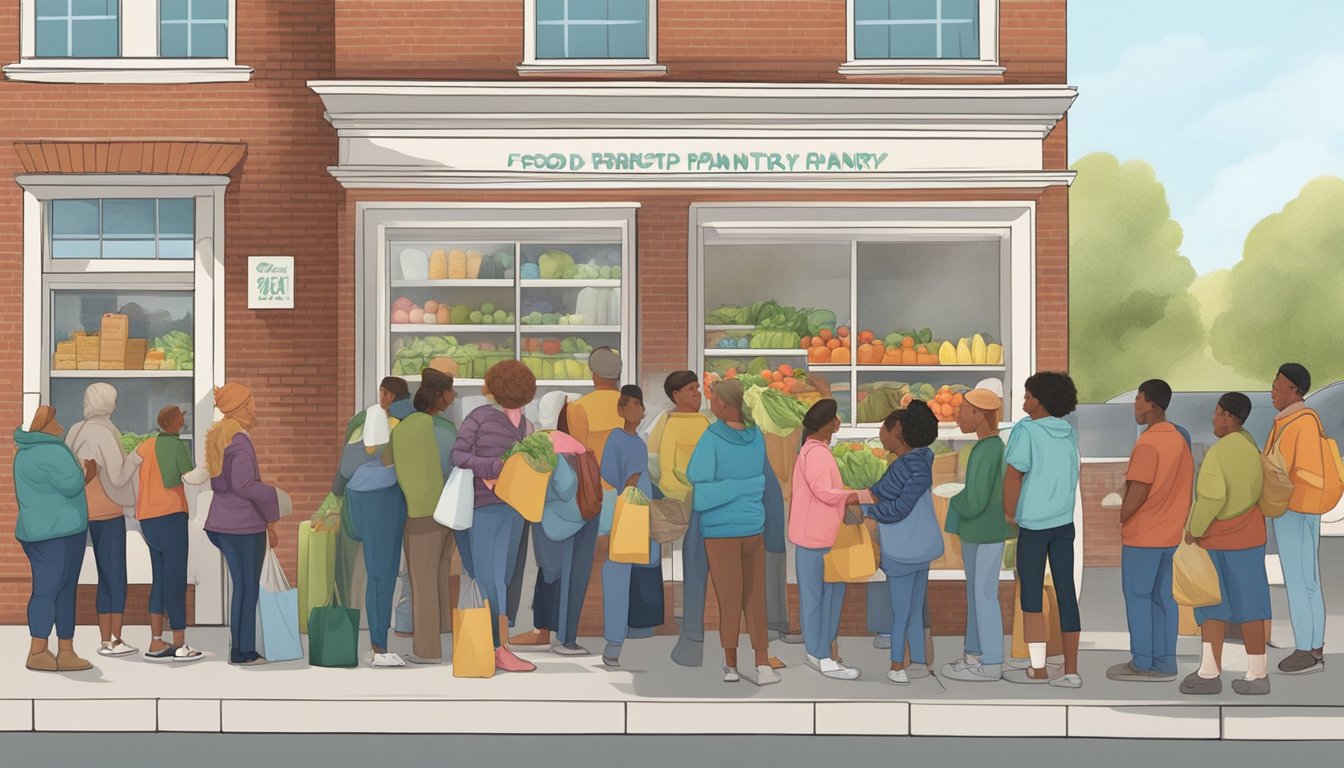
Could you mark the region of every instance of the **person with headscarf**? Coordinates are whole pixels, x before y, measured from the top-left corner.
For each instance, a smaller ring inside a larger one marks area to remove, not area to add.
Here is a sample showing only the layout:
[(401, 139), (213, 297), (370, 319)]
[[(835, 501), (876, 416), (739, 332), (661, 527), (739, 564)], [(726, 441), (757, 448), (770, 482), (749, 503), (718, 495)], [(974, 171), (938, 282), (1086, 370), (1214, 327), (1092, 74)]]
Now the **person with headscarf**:
[[(183, 484), (200, 485), (210, 478), (206, 467), (193, 468), (189, 450), (178, 435), (185, 425), (185, 415), (179, 406), (167, 406), (157, 414), (158, 434), (138, 446), (135, 452), (141, 459), (136, 516), (150, 556), (152, 571), (152, 584), (148, 607), (152, 642), (143, 657), (149, 662), (191, 662), (203, 658), (203, 654), (185, 643), (188, 553), (189, 549), (188, 506)], [(164, 642), (162, 637), (165, 620), (172, 633), (172, 642)]]
[(93, 547), (98, 573), (96, 608), (101, 636), (100, 655), (112, 657), (134, 654), (138, 650), (123, 641), (122, 634), (128, 582), (126, 564), (126, 508), (135, 506), (137, 497), (136, 480), (141, 458), (135, 454), (128, 456), (122, 446), (119, 429), (110, 420), (117, 406), (117, 391), (112, 385), (98, 381), (86, 389), (83, 404), (84, 420), (72, 426), (66, 438), (67, 444), (80, 460), (92, 459), (99, 467), (98, 483), (91, 484), (86, 492), (89, 514), (89, 536)]
[(803, 444), (795, 463), (792, 477), (788, 537), (795, 546), (795, 562), (799, 599), (799, 609), (808, 665), (830, 679), (857, 680), (859, 672), (840, 663), (834, 650), (846, 587), (845, 583), (827, 583), (824, 579), (824, 558), (834, 545), (848, 505), (860, 503), (859, 494), (844, 487), (837, 463), (830, 449), (831, 440), (840, 428), (837, 400), (821, 399), (809, 409), (803, 420)]
[[(413, 652), (405, 660), (414, 664), (429, 665), (442, 663), (441, 634), (451, 630), (452, 595), (449, 585), (451, 559), (455, 541), (455, 532), (435, 522), (432, 516), (451, 469), (451, 454), (459, 430), (446, 414), (456, 398), (452, 375), (425, 367), (414, 401), (416, 412), (401, 420), (391, 434), (391, 441), (382, 453), (381, 464), (394, 468), (397, 483), (404, 498), (404, 513), (397, 512), (395, 499), (387, 497), (392, 517), (404, 517), (399, 534), (390, 527), (374, 534), (378, 542), (401, 539), (411, 585), (413, 622)], [(398, 666), (396, 655), (387, 653), (386, 636), (390, 616), (382, 613), (384, 604), (390, 609), (392, 571), (395, 567), (394, 550), (370, 549), (366, 532), (365, 557), (370, 566), (369, 609), (377, 612), (370, 616), (370, 630), (376, 666)], [(363, 521), (378, 513), (377, 504), (371, 504), (367, 515), (359, 516)], [(380, 591), (386, 582), (388, 589), (385, 595)]]
[[(35, 671), (83, 671), (93, 666), (73, 651), (73, 636), (76, 624), (76, 589), (84, 556), (88, 516), (86, 489), (97, 480), (98, 466), (91, 458), (81, 462), (61, 439), (62, 430), (52, 406), (40, 406), (26, 430), (21, 425), (12, 433), (17, 449), (12, 467), (18, 510), (15, 535), (29, 561), (31, 572), (31, 592), (27, 608), (27, 619), (31, 642), (25, 667)], [(53, 624), (58, 638), (58, 655), (53, 655), (48, 649)]]
[(532, 672), (536, 666), (518, 657), (505, 645), (508, 640), (507, 595), (510, 578), (514, 572), (524, 521), (521, 515), (497, 496), (493, 488), (503, 470), (503, 456), (510, 448), (533, 432), (533, 426), (522, 410), (536, 397), (536, 376), (521, 362), (512, 360), (497, 363), (487, 371), (482, 392), (494, 402), (474, 409), (464, 420), (452, 451), (452, 464), (472, 470), (474, 477), (474, 507), (472, 527), (457, 534), (463, 543), (460, 548), (464, 569), (476, 582), (496, 619), (493, 625), (496, 669), (509, 672)]
[(277, 523), (280, 516), (280, 503), (276, 489), (262, 481), (254, 447), (248, 432), (258, 422), (253, 394), (246, 386), (232, 382), (214, 389), (216, 407), (224, 416), (211, 427), (206, 438), (206, 455), (213, 497), (204, 527), (209, 539), (223, 554), (230, 574), (232, 589), (230, 612), (230, 664), (251, 665), (266, 663), (256, 651), (256, 621), (262, 566), (267, 545), (274, 548), (278, 542)]

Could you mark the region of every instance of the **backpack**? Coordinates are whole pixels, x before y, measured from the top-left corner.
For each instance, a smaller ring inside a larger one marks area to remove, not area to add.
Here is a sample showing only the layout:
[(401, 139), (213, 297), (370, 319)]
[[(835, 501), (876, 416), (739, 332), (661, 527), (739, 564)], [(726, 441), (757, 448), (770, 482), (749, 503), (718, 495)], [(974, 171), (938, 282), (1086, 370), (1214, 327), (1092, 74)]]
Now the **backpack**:
[[(1262, 491), (1258, 504), (1266, 518), (1279, 518), (1287, 511), (1294, 489), (1293, 480), (1288, 471), (1286, 461), (1279, 448), (1279, 443), (1288, 426), (1300, 416), (1288, 421), (1272, 438), (1261, 455), (1263, 480)], [(1329, 506), (1333, 507), (1344, 493), (1344, 461), (1340, 456), (1336, 441), (1326, 436), (1318, 417), (1309, 411), (1312, 416), (1316, 418), (1320, 437), (1323, 470), (1327, 476), (1323, 478), (1312, 476), (1303, 478), (1308, 484), (1321, 490), (1327, 499), (1334, 498)], [(1324, 455), (1327, 451), (1333, 456), (1333, 460)]]
[[(588, 521), (601, 514), (603, 501), (603, 491), (600, 467), (591, 450), (587, 450), (581, 454), (566, 456), (578, 477), (578, 487), (576, 499), (583, 520)], [(570, 404), (567, 400), (561, 409), (556, 430), (573, 436), (569, 429), (567, 412)]]

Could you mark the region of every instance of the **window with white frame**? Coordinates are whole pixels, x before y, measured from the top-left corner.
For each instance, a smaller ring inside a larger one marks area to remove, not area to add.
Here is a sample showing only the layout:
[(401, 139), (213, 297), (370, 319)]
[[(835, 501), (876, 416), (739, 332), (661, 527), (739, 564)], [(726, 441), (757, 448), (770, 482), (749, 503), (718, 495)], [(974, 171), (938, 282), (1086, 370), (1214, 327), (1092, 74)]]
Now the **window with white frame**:
[(656, 0), (529, 0), (525, 4), (525, 67), (579, 67), (618, 68), (632, 66), (656, 66)]
[(926, 68), (932, 72), (979, 69), (1002, 71), (997, 65), (997, 34), (998, 0), (848, 0), (848, 62), (844, 68), (856, 70), (890, 68), (895, 71)]
[(110, 198), (106, 199), (60, 199), (51, 202), (50, 237), (52, 259), (148, 259), (171, 260), (194, 258), (194, 200), (190, 198), (141, 198), (125, 199)]
[(179, 83), (238, 82), (250, 79), (252, 68), (236, 64), (236, 0), (21, 0), (20, 61), (4, 66), (5, 76), (12, 80), (46, 82), (121, 83)]

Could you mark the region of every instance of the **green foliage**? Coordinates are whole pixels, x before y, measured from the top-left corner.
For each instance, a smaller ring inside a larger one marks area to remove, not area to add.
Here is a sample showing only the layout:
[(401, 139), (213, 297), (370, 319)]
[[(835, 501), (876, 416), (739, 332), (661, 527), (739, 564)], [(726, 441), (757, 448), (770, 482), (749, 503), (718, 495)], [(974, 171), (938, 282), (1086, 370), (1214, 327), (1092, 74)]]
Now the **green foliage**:
[(1094, 152), (1074, 165), (1078, 175), (1070, 193), (1070, 368), (1083, 402), (1101, 402), (1137, 386), (1144, 378), (1170, 377), (1182, 360), (1201, 353), (1207, 340), (1198, 302), (1188, 291), (1197, 273), (1179, 250), (1183, 235), (1178, 223), (1171, 219), (1165, 191), (1150, 165), (1135, 160), (1122, 164), (1111, 154)]
[(1344, 178), (1324, 177), (1309, 182), (1281, 212), (1263, 218), (1248, 234), (1242, 260), (1231, 271), (1227, 287), (1228, 308), (1215, 319), (1210, 334), (1215, 359), (1246, 375), (1256, 377), (1266, 389), (1280, 364), (1289, 360), (1302, 363), (1312, 372), (1313, 380), (1324, 383), (1344, 379), (1344, 319), (1338, 310), (1344, 300)]

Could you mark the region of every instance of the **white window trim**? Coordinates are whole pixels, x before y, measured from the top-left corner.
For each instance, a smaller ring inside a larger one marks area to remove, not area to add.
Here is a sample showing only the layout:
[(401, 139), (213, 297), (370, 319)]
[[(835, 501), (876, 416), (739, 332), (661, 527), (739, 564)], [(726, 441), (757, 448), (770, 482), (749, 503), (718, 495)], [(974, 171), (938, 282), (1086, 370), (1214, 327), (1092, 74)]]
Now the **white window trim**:
[(999, 63), (999, 0), (979, 0), (980, 57), (976, 59), (855, 59), (855, 23), (854, 0), (846, 0), (846, 20), (847, 60), (839, 69), (840, 74), (875, 76), (890, 75), (913, 76), (1001, 76), (1005, 70)]
[(536, 0), (524, 0), (524, 59), (517, 69), (521, 75), (563, 73), (603, 73), (666, 74), (667, 67), (657, 62), (657, 0), (648, 0), (648, 57), (633, 59), (536, 59)]
[(37, 57), (35, 49), (36, 25), (36, 0), (21, 0), (20, 61), (5, 66), (3, 70), (7, 79), (25, 82), (167, 84), (245, 82), (251, 79), (253, 68), (236, 63), (237, 0), (229, 0), (228, 53), (227, 58), (159, 58), (159, 3), (146, 0), (123, 0), (121, 4), (121, 57), (108, 59)]
[[(194, 342), (196, 365), (193, 396), (196, 411), (192, 448), (197, 465), (203, 464), (206, 431), (219, 414), (207, 406), (213, 403), (213, 388), (225, 384), (224, 199), (228, 176), (81, 174), (20, 174), (15, 179), (23, 189), (23, 348), (22, 379), (25, 424), (43, 401), (50, 375), (45, 316), (50, 310), (45, 294), (53, 286), (67, 287), (81, 280), (79, 270), (53, 268), (60, 263), (47, 261), (44, 206), (51, 200), (79, 198), (138, 198), (193, 197), (196, 203), (196, 259), (165, 269), (165, 263), (142, 260), (109, 260), (84, 274), (99, 273), (84, 280), (92, 286), (127, 287), (148, 284), (192, 287), (195, 294)], [(227, 595), (222, 564), (216, 551), (204, 541), (203, 516), (193, 516), (191, 529), (193, 540), (188, 572), (197, 589), (193, 624), (226, 624), (224, 601)], [(189, 501), (194, 504), (195, 495), (189, 492)]]

